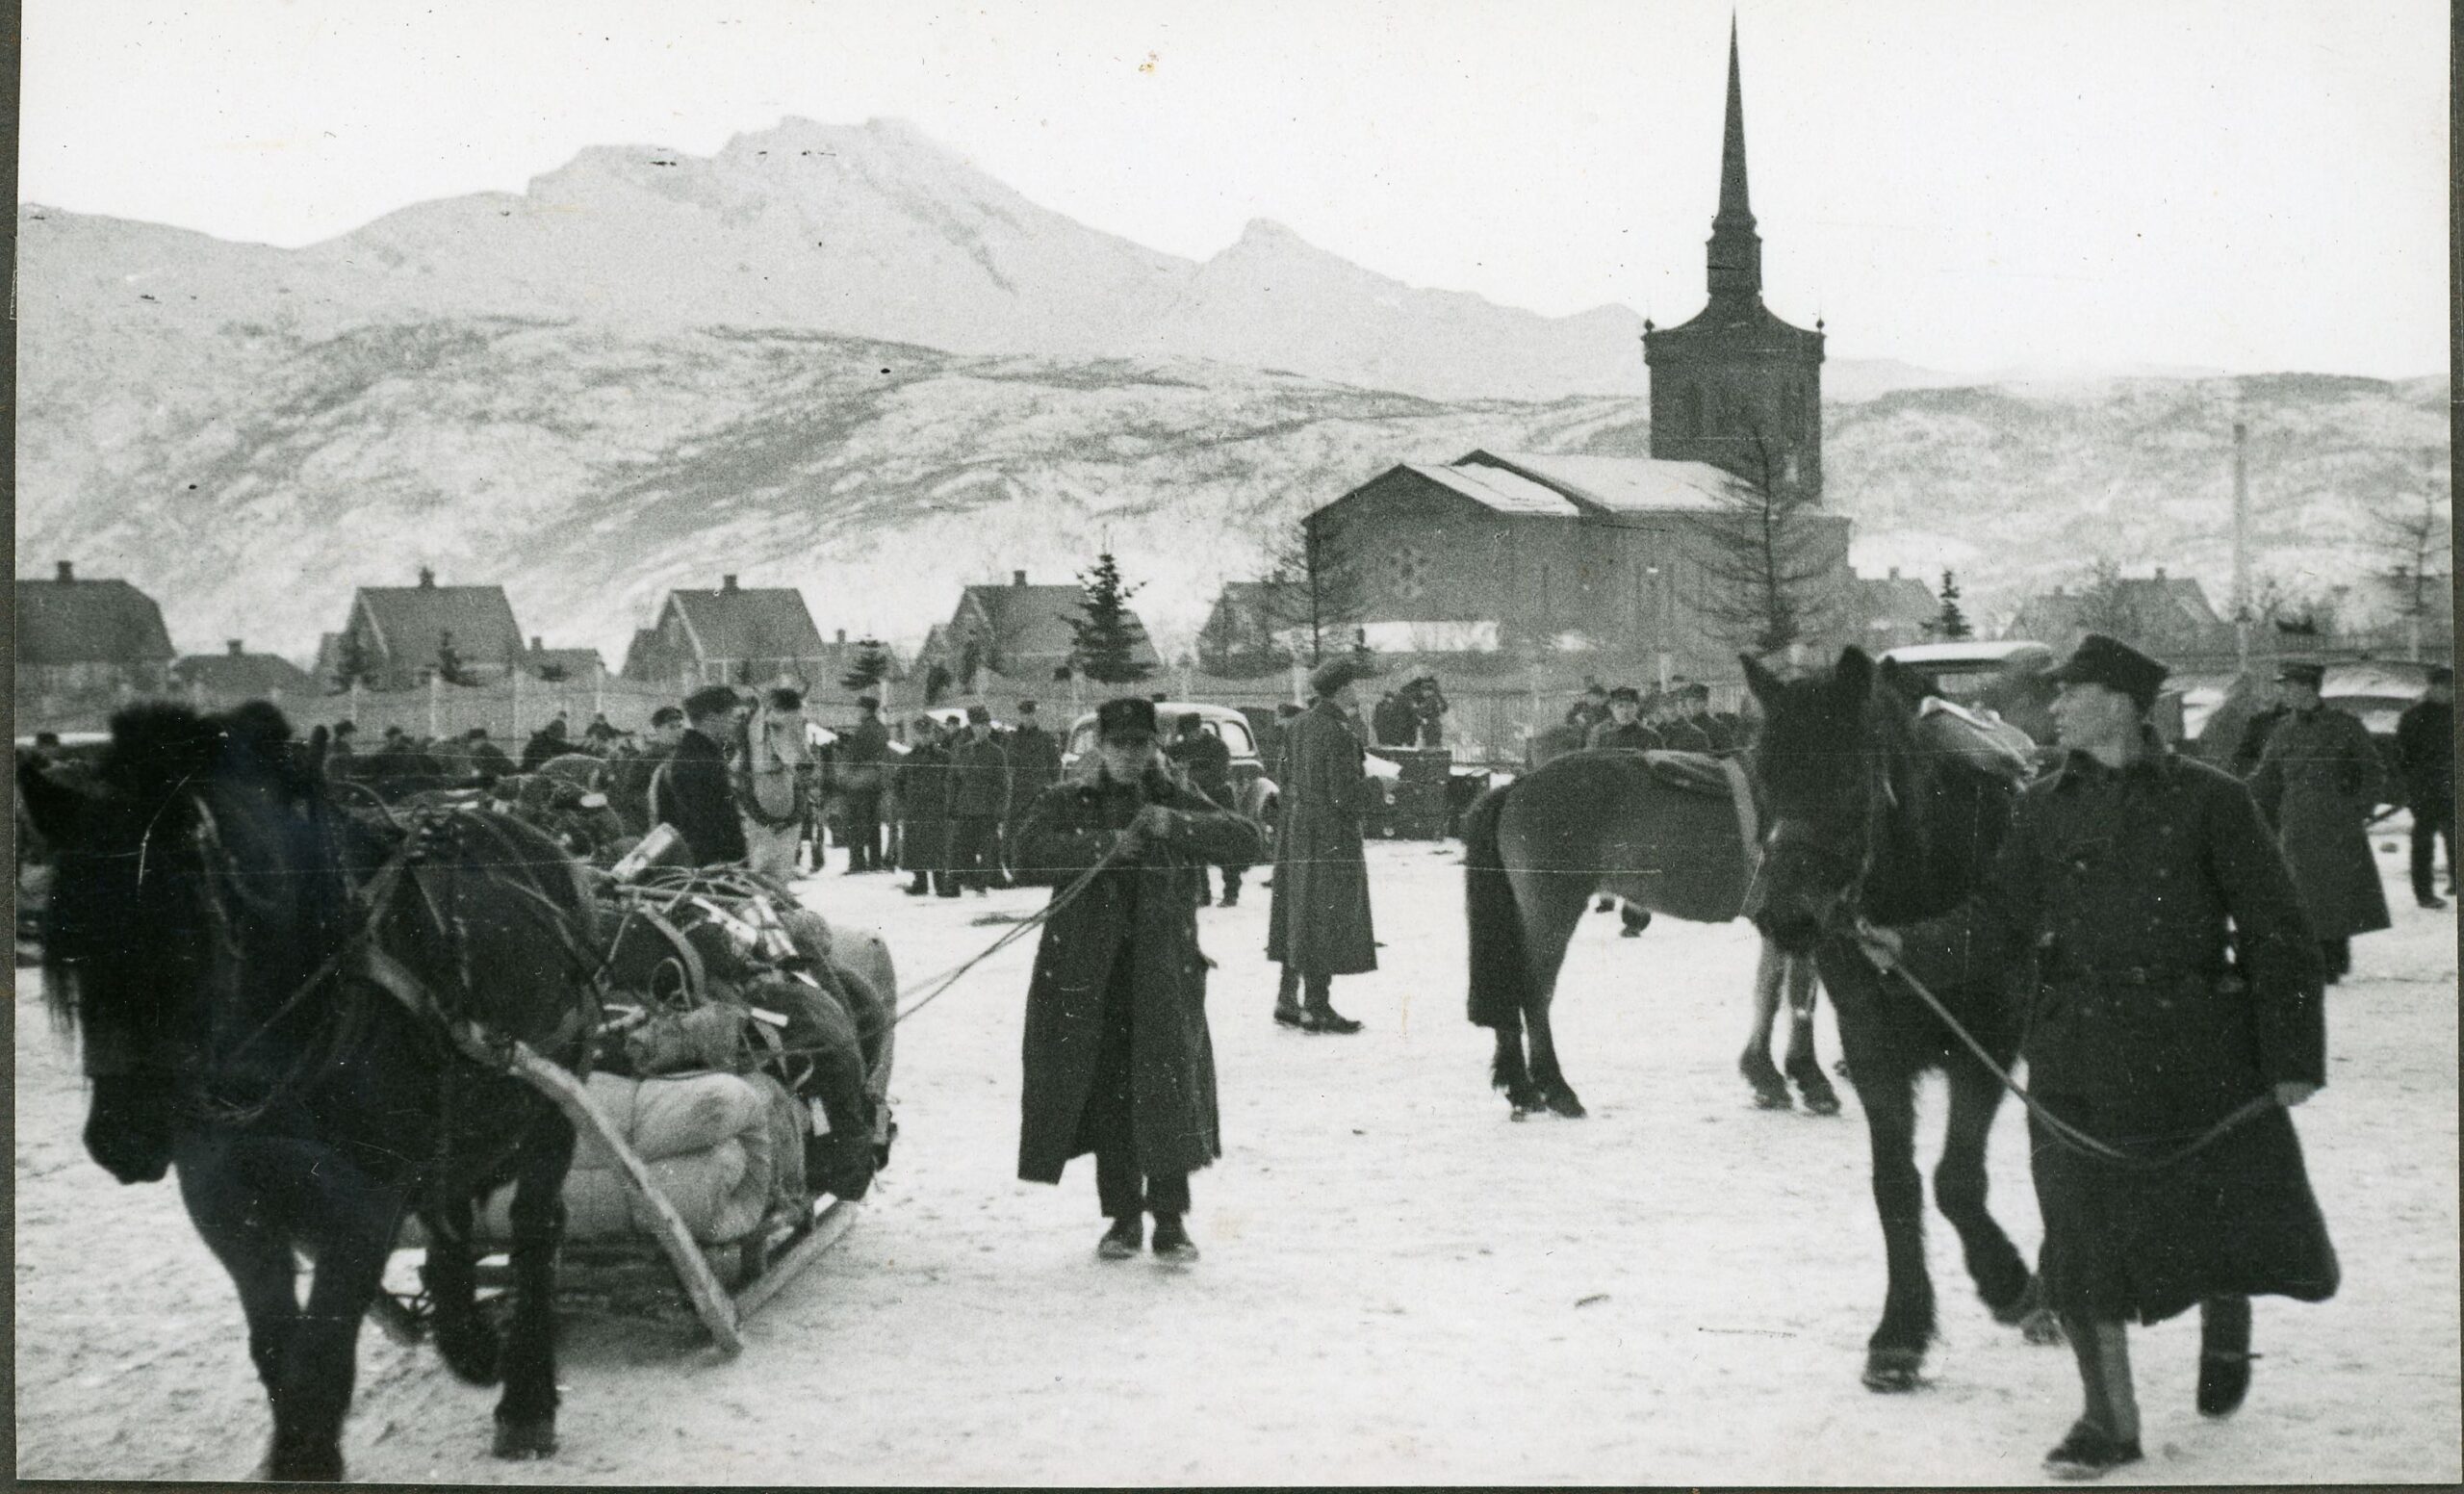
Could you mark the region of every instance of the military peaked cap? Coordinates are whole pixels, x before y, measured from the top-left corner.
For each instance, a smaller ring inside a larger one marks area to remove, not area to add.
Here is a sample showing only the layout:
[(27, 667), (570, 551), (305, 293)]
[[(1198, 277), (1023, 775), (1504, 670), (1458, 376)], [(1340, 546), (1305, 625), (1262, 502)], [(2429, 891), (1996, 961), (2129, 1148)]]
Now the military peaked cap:
[(2316, 690), (2323, 683), (2324, 665), (2313, 662), (2290, 661), (2280, 665), (2275, 678), (2280, 682), (2303, 684)]
[(992, 720), (988, 707), (979, 704), (967, 707), (965, 713), (967, 721), (972, 724), (988, 724)]
[(2169, 670), (2168, 665), (2108, 635), (2092, 632), (2086, 634), (2068, 657), (2047, 677), (2058, 683), (2094, 683), (2129, 696), (2143, 712), (2151, 707)]
[(1640, 704), (1641, 698), (1639, 690), (1632, 686), (1619, 686), (1607, 692), (1607, 699), (1611, 702), (1626, 701)]
[(1152, 739), (1157, 734), (1157, 714), (1152, 701), (1139, 697), (1123, 697), (1106, 701), (1099, 706), (1096, 715), (1098, 736), (1105, 739), (1125, 739), (1142, 736)]
[(1374, 676), (1375, 669), (1362, 660), (1347, 657), (1329, 660), (1318, 666), (1309, 676), (1309, 685), (1313, 695), (1329, 696), (1347, 684)]

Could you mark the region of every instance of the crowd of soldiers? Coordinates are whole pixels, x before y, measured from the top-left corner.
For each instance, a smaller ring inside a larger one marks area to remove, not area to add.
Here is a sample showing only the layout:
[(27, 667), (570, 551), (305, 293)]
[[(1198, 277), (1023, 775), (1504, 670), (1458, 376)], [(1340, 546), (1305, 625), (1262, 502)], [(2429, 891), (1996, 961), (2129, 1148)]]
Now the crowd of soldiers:
[(1712, 712), (1708, 686), (1699, 682), (1681, 682), (1646, 695), (1633, 685), (1609, 688), (1593, 682), (1566, 715), (1566, 725), (1583, 734), (1584, 746), (1594, 749), (1672, 750), (1729, 756), (1741, 749), (1744, 741), (1743, 720), (1733, 712)]

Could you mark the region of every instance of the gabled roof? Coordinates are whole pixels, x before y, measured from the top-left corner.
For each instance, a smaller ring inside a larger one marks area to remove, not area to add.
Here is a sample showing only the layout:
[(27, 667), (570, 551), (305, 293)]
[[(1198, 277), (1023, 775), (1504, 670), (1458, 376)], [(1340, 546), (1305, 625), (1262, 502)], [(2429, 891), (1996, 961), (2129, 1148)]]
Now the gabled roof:
[(14, 583), (15, 657), (19, 665), (59, 666), (82, 663), (167, 664), (176, 657), (157, 603), (127, 581), (116, 579), (64, 580), (18, 579)]
[(1592, 511), (1623, 514), (1659, 512), (1709, 512), (1732, 508), (1746, 496), (1745, 485), (1726, 471), (1706, 462), (1632, 457), (1510, 452), (1497, 453), (1476, 449), (1450, 466), (1458, 470), (1476, 465), (1507, 471), (1546, 486)]
[[(1083, 588), (1073, 584), (977, 584), (964, 587), (962, 605), (970, 601), (981, 607), (1005, 657), (1016, 658), (1066, 656), (1074, 650), (1077, 638), (1068, 619), (1082, 616)], [(1138, 635), (1134, 656), (1150, 663), (1158, 660), (1142, 620), (1132, 610), (1128, 617)]]
[(172, 678), (184, 686), (198, 686), (217, 695), (232, 699), (269, 699), (279, 693), (295, 697), (321, 693), (320, 681), (281, 657), (266, 654), (226, 653), (184, 657), (171, 665)]
[(359, 587), (354, 606), (366, 610), (379, 650), (397, 665), (421, 665), (435, 658), (442, 634), (449, 631), (456, 654), (466, 662), (508, 663), (523, 649), (522, 636), (504, 588), (495, 585), (421, 585), (405, 587)]
[(1468, 456), (1463, 464), (1450, 465), (1407, 463), (1405, 469), (1501, 513), (1558, 516), (1573, 516), (1581, 512), (1573, 502), (1550, 487), (1504, 467), (1473, 464)]
[(624, 678), (638, 679), (638, 670), (646, 666), (650, 649), (654, 647), (657, 636), (655, 629), (637, 629), (633, 633), (628, 647), (623, 670)]
[(702, 660), (816, 657), (823, 655), (826, 647), (799, 590), (791, 587), (764, 588), (678, 589), (669, 592), (669, 602), (682, 616), (696, 653)]
[(1861, 616), (1868, 620), (1886, 619), (1920, 624), (1932, 621), (1940, 611), (1940, 602), (1921, 580), (1892, 574), (1882, 578), (1855, 576), (1856, 605)]

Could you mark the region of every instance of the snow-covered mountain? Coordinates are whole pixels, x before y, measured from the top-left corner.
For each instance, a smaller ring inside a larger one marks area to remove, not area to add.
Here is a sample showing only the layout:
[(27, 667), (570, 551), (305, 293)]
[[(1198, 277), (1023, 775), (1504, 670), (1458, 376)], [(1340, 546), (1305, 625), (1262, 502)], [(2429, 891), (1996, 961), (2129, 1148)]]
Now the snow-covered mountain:
[[(1473, 446), (1640, 454), (1648, 449), (1637, 319), (1622, 307), (1556, 320), (1383, 278), (1263, 221), (1202, 264), (1153, 251), (1040, 208), (905, 126), (784, 123), (702, 159), (650, 147), (599, 147), (514, 193), (422, 203), (331, 242), (292, 251), (29, 205), (19, 210), (18, 543), (32, 568), (70, 557), (86, 575), (123, 575), (158, 596), (181, 643), (235, 636), (304, 656), (361, 583), (400, 582), (425, 562), (449, 579), (503, 580), (529, 630), (618, 655), (661, 590), (725, 573), (804, 585), (821, 623), (917, 639), (968, 580), (1075, 572), (1107, 537), (1146, 589), (1138, 605), (1167, 637), (1195, 629), (1221, 580), (1251, 575), (1267, 532), (1399, 460), (1450, 459)], [(2259, 542), (2288, 565), (2358, 576), (2366, 506), (2419, 486), (2423, 448), (2446, 449), (2447, 380), (2094, 376), (2068, 370), (1986, 389), (1905, 363), (1835, 361), (1826, 370), (1831, 500), (1857, 519), (1860, 561), (1961, 567), (1977, 608), (2014, 587), (2076, 574), (2099, 554), (2221, 578), (2229, 517), (2226, 441), (2235, 412), (2252, 424)]]

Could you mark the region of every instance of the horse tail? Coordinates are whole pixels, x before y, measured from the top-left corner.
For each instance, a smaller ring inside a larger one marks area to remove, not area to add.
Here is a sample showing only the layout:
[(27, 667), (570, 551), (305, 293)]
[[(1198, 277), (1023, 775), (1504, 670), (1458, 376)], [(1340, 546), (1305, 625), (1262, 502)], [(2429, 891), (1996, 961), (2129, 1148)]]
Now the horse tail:
[(1506, 1031), (1517, 1026), (1533, 992), (1520, 909), (1500, 850), (1500, 821), (1514, 785), (1510, 783), (1482, 795), (1466, 813), (1462, 832), (1466, 848), (1466, 908), (1469, 952), (1468, 1020), (1476, 1025)]

